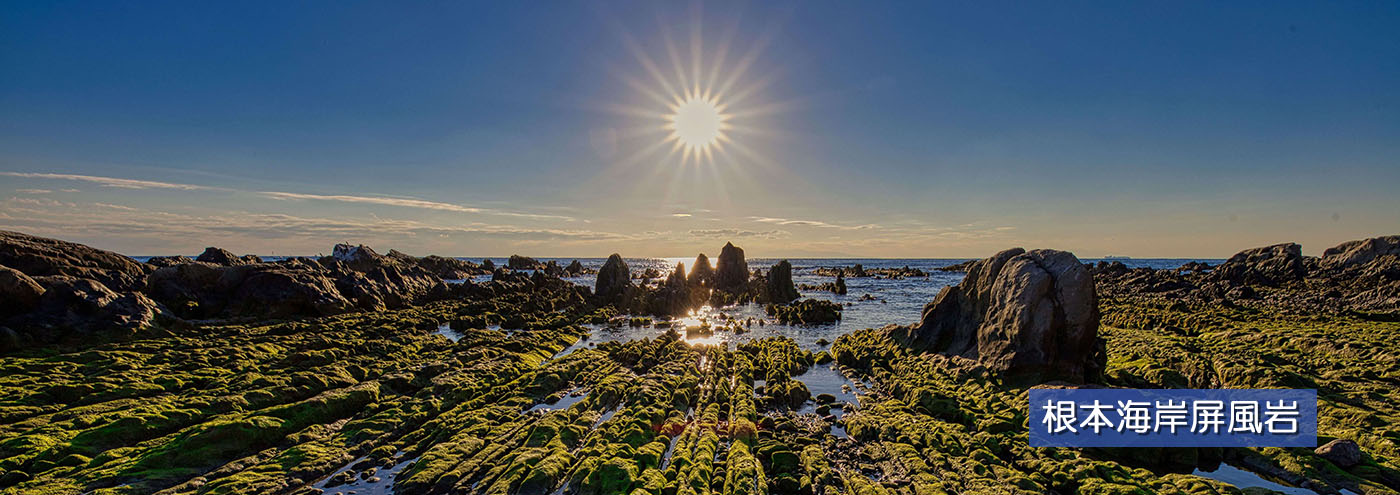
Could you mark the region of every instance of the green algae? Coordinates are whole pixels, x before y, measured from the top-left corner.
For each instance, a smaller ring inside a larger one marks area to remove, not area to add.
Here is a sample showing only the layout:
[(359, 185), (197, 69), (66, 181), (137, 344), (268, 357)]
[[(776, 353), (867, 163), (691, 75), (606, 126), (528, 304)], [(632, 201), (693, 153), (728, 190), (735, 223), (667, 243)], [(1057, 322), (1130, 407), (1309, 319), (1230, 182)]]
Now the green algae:
[[(1142, 387), (1311, 387), (1319, 389), (1322, 437), (1356, 439), (1366, 454), (1361, 465), (1344, 470), (1304, 449), (1187, 449), (1163, 450), (1030, 448), (1027, 444), (1027, 392), (966, 360), (908, 351), (877, 330), (853, 331), (816, 354), (785, 338), (765, 338), (730, 347), (689, 345), (673, 330), (653, 339), (604, 343), (553, 359), (586, 334), (582, 325), (607, 322), (619, 314), (563, 293), (502, 291), (484, 299), (442, 302), (405, 310), (266, 324), (193, 327), (135, 340), (75, 348), (36, 349), (0, 358), (0, 493), (312, 493), (308, 487), (363, 457), (379, 466), (410, 460), (396, 479), (396, 493), (768, 494), (1117, 493), (1238, 494), (1233, 486), (1187, 474), (1192, 466), (1227, 460), (1369, 493), (1392, 492), (1397, 479), (1400, 372), (1399, 324), (1363, 315), (1284, 315), (1230, 307), (1190, 307), (1104, 301), (1104, 335), (1109, 350), (1108, 385)], [(860, 384), (860, 404), (834, 404), (828, 393), (814, 398), (799, 377), (813, 365), (833, 362)], [(531, 412), (531, 407), (571, 394), (583, 397), (567, 406)], [(456, 343), (432, 332), (443, 322), (462, 336)], [(818, 403), (822, 414), (800, 414), (799, 407)]]

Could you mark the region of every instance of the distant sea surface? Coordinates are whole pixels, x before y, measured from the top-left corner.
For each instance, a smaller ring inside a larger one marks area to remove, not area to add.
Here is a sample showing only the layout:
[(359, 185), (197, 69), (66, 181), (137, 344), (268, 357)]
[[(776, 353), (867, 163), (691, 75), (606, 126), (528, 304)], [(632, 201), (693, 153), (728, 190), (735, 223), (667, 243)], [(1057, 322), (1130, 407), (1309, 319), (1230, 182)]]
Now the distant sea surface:
[[(805, 348), (819, 350), (818, 340), (834, 341), (838, 335), (865, 328), (876, 328), (891, 324), (909, 324), (918, 322), (924, 305), (933, 300), (942, 288), (959, 283), (965, 274), (961, 272), (944, 272), (937, 269), (963, 262), (969, 259), (925, 259), (787, 258), (794, 266), (794, 281), (803, 297), (834, 301), (844, 305), (842, 320), (834, 324), (802, 326), (768, 323), (753, 326), (748, 333), (717, 332), (712, 336), (687, 340), (699, 343), (733, 342), (778, 335), (791, 337)], [(870, 277), (846, 278), (848, 293), (844, 295), (800, 289), (801, 284), (817, 285), (833, 281), (835, 277), (819, 276), (814, 272), (819, 268), (849, 267), (860, 263), (865, 269), (910, 267), (925, 271), (930, 276), (899, 279), (886, 279)], [(719, 321), (730, 317), (740, 320), (763, 320), (767, 318), (761, 306), (749, 304), (721, 309), (707, 308), (681, 320), (683, 325), (698, 325), (704, 323), (721, 326)], [(654, 328), (613, 328), (599, 326), (593, 329), (591, 338), (580, 342), (566, 352), (602, 341), (655, 337), (666, 330)], [(684, 263), (689, 270), (695, 258), (625, 258), (631, 272), (635, 276), (652, 267), (664, 275), (674, 269), (676, 263)], [(1175, 268), (1194, 260), (1218, 265), (1221, 259), (1152, 259), (1113, 258), (1105, 260), (1122, 262), (1130, 268), (1147, 267), (1158, 269)], [(606, 260), (602, 258), (536, 258), (540, 262), (555, 261), (562, 267), (576, 259), (586, 268), (597, 270)], [(750, 270), (760, 268), (766, 271), (780, 259), (753, 258), (747, 260)], [(593, 287), (597, 275), (565, 278), (582, 286)], [(498, 266), (506, 266), (507, 258), (490, 258)], [(485, 258), (475, 257), (457, 258), (480, 263)], [(274, 261), (289, 257), (265, 256), (263, 260)], [(1092, 263), (1102, 260), (1085, 258), (1083, 262)], [(491, 276), (481, 276), (477, 281), (488, 281)], [(451, 337), (451, 329), (444, 329), (444, 335)], [(142, 262), (151, 257), (133, 257)], [(712, 268), (718, 259), (711, 257)], [(863, 298), (868, 293), (873, 299)]]

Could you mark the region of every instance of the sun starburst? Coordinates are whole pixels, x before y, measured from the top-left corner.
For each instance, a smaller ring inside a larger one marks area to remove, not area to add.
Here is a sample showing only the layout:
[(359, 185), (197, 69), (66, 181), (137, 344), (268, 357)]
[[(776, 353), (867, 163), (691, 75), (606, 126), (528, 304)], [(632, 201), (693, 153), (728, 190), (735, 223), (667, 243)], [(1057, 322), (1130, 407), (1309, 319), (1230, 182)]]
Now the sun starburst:
[(715, 150), (719, 149), (727, 139), (725, 132), (731, 127), (728, 123), (731, 116), (725, 112), (725, 106), (712, 94), (701, 92), (697, 89), (676, 97), (674, 103), (669, 106), (670, 113), (665, 116), (666, 120), (664, 127), (670, 134), (667, 139), (673, 143), (673, 150), (681, 151), (685, 158), (712, 158)]

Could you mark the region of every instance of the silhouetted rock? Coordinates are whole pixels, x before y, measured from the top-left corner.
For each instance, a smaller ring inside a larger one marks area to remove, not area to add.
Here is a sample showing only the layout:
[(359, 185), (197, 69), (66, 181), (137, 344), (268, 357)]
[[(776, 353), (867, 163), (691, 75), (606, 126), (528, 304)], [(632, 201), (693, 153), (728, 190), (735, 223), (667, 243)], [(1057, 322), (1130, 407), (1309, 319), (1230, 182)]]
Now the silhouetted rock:
[(20, 271), (0, 265), (0, 316), (5, 316), (23, 313), (33, 310), (38, 304), (46, 289), (34, 280)]
[(916, 326), (893, 330), (913, 347), (970, 358), (1017, 381), (1069, 380), (1079, 382), (1092, 381), (1100, 377), (1105, 365), (1104, 342), (1098, 338), (1099, 314), (1093, 278), (1085, 266), (1072, 253), (1049, 250), (1025, 251), (1016, 247), (970, 265), (965, 279), (958, 285), (944, 288), (933, 302), (925, 306), (922, 321)]
[(835, 289), (834, 293), (839, 295), (843, 295), (847, 294), (847, 286), (845, 282), (844, 276), (842, 274), (838, 274), (836, 278), (835, 285)]
[(54, 276), (68, 276), (95, 280), (114, 291), (121, 292), (140, 291), (144, 286), (145, 276), (155, 268), (122, 255), (90, 247), (85, 245), (9, 231), (0, 231), (0, 264), (17, 270), (31, 277)]
[(566, 274), (572, 277), (576, 277), (583, 274), (584, 268), (582, 264), (577, 260), (573, 260), (565, 269)]
[(544, 265), (533, 258), (519, 255), (511, 255), (508, 260), (507, 267), (513, 270), (530, 270), (543, 269)]
[(480, 265), (483, 269), (489, 272), (493, 272), (496, 268), (495, 263), (490, 259), (483, 259)]
[(1301, 251), (1301, 246), (1295, 243), (1283, 243), (1270, 246), (1250, 249), (1238, 253), (1215, 268), (1211, 275), (1214, 279), (1237, 284), (1257, 284), (1269, 286), (1277, 286), (1284, 283), (1303, 279), (1307, 273)]
[(630, 271), (627, 265), (620, 255), (616, 253), (610, 256), (599, 271), (595, 285), (595, 294), (606, 301), (614, 301), (622, 297), (631, 285)]
[(261, 259), (253, 255), (239, 257), (228, 251), (217, 247), (207, 247), (205, 251), (194, 260), (197, 261), (225, 266), (243, 265), (253, 263), (260, 263)]
[(692, 286), (708, 288), (713, 288), (714, 284), (714, 272), (706, 255), (701, 252), (697, 257), (695, 262), (689, 274), (688, 283)]
[(792, 266), (788, 260), (782, 260), (770, 269), (766, 279), (767, 283), (767, 302), (783, 304), (799, 299), (800, 295), (793, 284), (792, 275)]
[(743, 250), (730, 243), (726, 243), (722, 250), (717, 262), (714, 277), (714, 289), (732, 293), (742, 293), (747, 287), (747, 283), (750, 276)]

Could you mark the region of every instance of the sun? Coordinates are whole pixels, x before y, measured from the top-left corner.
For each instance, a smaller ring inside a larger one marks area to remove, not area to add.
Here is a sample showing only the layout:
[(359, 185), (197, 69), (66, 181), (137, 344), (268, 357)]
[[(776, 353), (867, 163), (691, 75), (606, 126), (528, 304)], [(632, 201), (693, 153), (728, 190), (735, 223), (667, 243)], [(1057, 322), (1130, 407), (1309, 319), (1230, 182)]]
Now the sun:
[(717, 146), (724, 138), (724, 130), (728, 127), (726, 123), (729, 117), (723, 111), (723, 106), (716, 102), (714, 98), (701, 96), (688, 96), (672, 106), (665, 128), (671, 132), (670, 138), (689, 153), (708, 153), (711, 146)]

